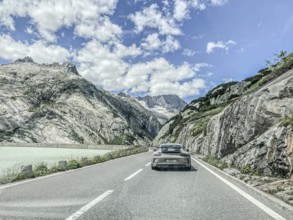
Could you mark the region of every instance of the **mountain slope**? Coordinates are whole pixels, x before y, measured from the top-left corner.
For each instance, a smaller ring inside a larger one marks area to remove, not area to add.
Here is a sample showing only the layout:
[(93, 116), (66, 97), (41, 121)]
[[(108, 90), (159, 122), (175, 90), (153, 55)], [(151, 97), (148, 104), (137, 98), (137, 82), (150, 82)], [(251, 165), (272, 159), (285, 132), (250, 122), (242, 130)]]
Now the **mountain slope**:
[(256, 75), (238, 83), (234, 82), (223, 84), (210, 91), (206, 96), (193, 101), (186, 106), (184, 110), (174, 117), (163, 127), (154, 141), (155, 145), (164, 142), (170, 142), (170, 141), (182, 143), (196, 153), (214, 156), (223, 160), (232, 166), (239, 167), (248, 166), (253, 170), (266, 174), (279, 173), (288, 174), (292, 172), (293, 166), (293, 142), (292, 123), (284, 123), (284, 120), (290, 121), (292, 117), (293, 105), (293, 55), (291, 54), (284, 60), (278, 64), (266, 69), (262, 70)]
[(17, 61), (11, 64), (0, 65), (0, 141), (27, 142), (60, 143), (98, 143), (133, 144), (146, 144), (150, 142), (159, 130), (161, 125), (153, 115), (142, 110), (134, 110), (130, 104), (126, 104), (118, 96), (114, 96), (107, 92), (98, 88), (80, 76), (77, 71), (74, 65), (67, 63), (60, 65), (56, 63), (52, 64), (36, 64), (30, 58), (26, 58)]
[(137, 99), (140, 103), (143, 106), (154, 113), (162, 124), (163, 124), (180, 111), (187, 105), (187, 103), (176, 95), (161, 95), (159, 96), (153, 96), (137, 97)]

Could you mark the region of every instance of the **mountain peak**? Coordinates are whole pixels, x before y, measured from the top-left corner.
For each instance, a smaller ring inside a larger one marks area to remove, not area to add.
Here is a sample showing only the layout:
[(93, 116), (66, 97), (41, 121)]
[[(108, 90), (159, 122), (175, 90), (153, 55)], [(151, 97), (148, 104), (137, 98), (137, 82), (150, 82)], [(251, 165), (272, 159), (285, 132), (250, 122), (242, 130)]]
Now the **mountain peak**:
[(29, 62), (34, 63), (34, 62), (32, 58), (28, 56), (24, 57), (25, 58), (15, 60), (15, 63), (25, 63)]
[(164, 107), (170, 110), (175, 110), (179, 111), (183, 109), (187, 104), (186, 102), (176, 95), (174, 94), (169, 94), (167, 95), (149, 96), (149, 95), (142, 97), (137, 97), (138, 100), (146, 102), (147, 106), (150, 108), (152, 108), (157, 105), (160, 106)]
[(159, 119), (162, 124), (163, 124), (173, 116), (184, 108), (187, 104), (186, 102), (176, 95), (174, 94), (169, 94), (167, 95), (149, 96), (149, 95), (142, 97), (137, 97), (137, 100), (145, 107), (152, 111)]
[(72, 64), (74, 63), (68, 62), (66, 62), (61, 65), (61, 66), (65, 67), (69, 73), (70, 72), (71, 72), (77, 75), (79, 75), (78, 71), (77, 70), (76, 65)]
[(129, 95), (123, 92), (119, 92), (117, 95), (121, 97), (131, 97)]

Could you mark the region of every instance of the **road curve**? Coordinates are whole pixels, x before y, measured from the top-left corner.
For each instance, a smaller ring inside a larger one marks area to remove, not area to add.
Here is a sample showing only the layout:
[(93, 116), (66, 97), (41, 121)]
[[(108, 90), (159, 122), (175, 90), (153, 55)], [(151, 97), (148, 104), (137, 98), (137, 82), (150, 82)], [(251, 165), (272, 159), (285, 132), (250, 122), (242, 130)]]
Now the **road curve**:
[[(193, 167), (191, 171), (174, 170), (162, 171), (153, 171), (150, 167), (151, 152), (148, 152), (114, 160), (84, 168), (30, 181), (25, 181), (20, 184), (3, 186), (0, 187), (0, 220), (23, 219), (43, 220), (50, 219), (62, 220), (85, 219), (133, 219), (204, 219), (215, 219), (219, 220), (223, 219), (255, 219), (259, 220), (272, 219), (293, 219), (290, 214), (267, 202), (257, 195), (253, 195), (237, 182), (232, 184), (248, 194), (279, 217), (275, 217), (269, 214), (232, 188), (212, 173), (195, 161), (191, 162)], [(228, 178), (218, 173), (223, 178)]]

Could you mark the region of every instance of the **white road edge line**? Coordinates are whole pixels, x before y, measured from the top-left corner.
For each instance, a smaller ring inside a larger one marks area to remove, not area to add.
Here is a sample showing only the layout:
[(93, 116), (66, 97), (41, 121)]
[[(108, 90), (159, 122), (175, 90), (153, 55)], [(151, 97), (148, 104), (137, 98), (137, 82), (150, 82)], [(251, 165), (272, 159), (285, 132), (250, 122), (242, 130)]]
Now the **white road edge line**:
[(237, 192), (255, 205), (261, 209), (269, 215), (274, 219), (279, 220), (286, 220), (285, 218), (281, 216), (277, 213), (259, 201), (233, 184), (227, 180), (216, 173), (199, 161), (192, 157), (192, 159), (211, 173), (226, 184)]
[(142, 171), (144, 169), (139, 169), (139, 170), (132, 174), (126, 178), (125, 177), (124, 181), (128, 181), (129, 180)]
[(151, 163), (152, 162), (150, 162), (146, 164), (145, 167), (149, 166)]
[(64, 220), (74, 220), (78, 218), (87, 211), (95, 205), (105, 198), (113, 192), (113, 190), (109, 190), (107, 191), (89, 203), (84, 206), (79, 210)]

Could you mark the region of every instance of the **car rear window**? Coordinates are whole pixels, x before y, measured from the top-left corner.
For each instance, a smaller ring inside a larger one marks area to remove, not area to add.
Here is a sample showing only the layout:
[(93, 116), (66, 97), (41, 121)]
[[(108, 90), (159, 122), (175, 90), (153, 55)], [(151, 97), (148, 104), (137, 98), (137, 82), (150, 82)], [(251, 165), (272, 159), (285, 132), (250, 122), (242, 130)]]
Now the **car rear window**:
[(176, 153), (180, 151), (181, 145), (162, 145), (160, 146), (163, 153), (164, 152), (168, 152), (173, 153), (171, 152), (176, 152)]

